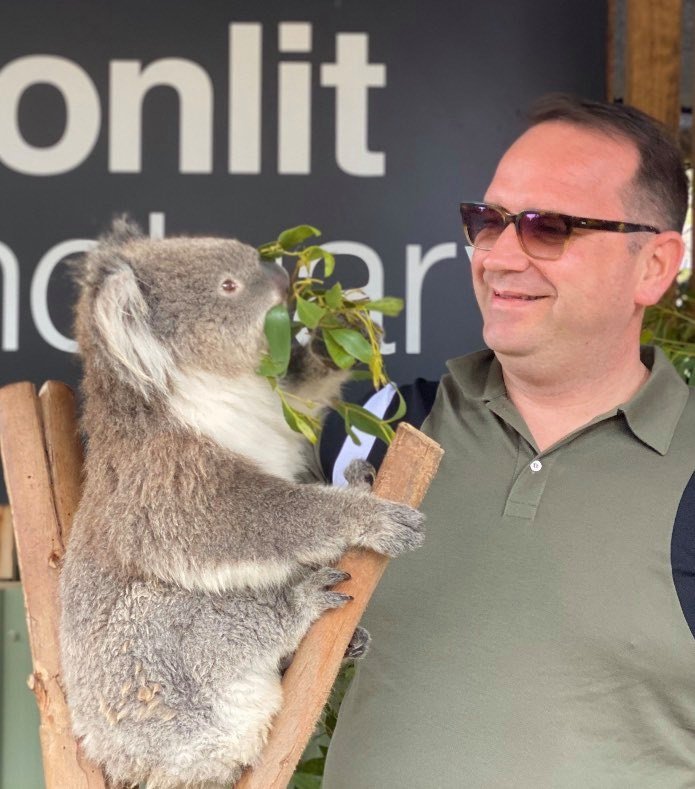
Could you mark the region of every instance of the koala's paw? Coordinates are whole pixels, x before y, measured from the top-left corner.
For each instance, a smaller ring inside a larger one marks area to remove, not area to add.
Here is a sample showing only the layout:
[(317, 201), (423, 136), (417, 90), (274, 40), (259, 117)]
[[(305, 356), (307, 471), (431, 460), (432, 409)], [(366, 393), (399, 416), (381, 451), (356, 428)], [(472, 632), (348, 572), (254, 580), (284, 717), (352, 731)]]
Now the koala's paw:
[(371, 641), (371, 637), (369, 633), (365, 628), (358, 626), (355, 630), (352, 636), (345, 653), (344, 659), (349, 660), (359, 659), (367, 653)]
[(366, 461), (361, 459), (354, 459), (346, 468), (344, 472), (344, 476), (350, 487), (361, 489), (370, 489), (374, 482), (376, 475), (376, 471), (372, 465)]
[(350, 580), (350, 574), (341, 570), (330, 567), (323, 567), (310, 573), (300, 584), (297, 588), (301, 604), (313, 612), (316, 617), (326, 610), (341, 607), (354, 598), (350, 595), (345, 593), (333, 591), (332, 587), (343, 581)]
[(387, 556), (394, 557), (407, 551), (416, 549), (424, 543), (424, 515), (417, 510), (406, 505), (397, 504), (383, 499), (374, 498), (374, 505), (377, 510), (377, 517), (368, 531), (363, 534), (358, 542), (359, 546), (368, 548)]

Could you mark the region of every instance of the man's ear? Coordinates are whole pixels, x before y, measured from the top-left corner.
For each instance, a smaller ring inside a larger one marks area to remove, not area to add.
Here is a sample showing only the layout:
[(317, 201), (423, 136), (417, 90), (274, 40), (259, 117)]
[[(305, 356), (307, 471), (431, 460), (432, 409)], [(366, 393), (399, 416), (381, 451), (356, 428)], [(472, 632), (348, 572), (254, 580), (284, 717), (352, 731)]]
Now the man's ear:
[(638, 253), (639, 264), (641, 271), (635, 294), (635, 304), (646, 307), (657, 303), (672, 283), (680, 268), (685, 249), (684, 241), (681, 234), (676, 231), (666, 231), (654, 236)]

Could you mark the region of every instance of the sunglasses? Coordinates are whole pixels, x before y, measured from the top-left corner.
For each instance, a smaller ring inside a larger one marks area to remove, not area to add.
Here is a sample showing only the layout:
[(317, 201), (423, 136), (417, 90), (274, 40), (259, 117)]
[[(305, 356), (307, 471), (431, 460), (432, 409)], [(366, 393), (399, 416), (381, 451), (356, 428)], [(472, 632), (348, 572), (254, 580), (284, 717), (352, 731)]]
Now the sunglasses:
[(525, 253), (531, 257), (543, 260), (558, 260), (564, 252), (574, 229), (595, 230), (624, 233), (643, 232), (660, 233), (658, 229), (652, 226), (624, 222), (575, 217), (563, 214), (538, 210), (526, 210), (513, 214), (499, 206), (485, 203), (471, 202), (460, 203), (460, 211), (466, 238), (475, 249), (490, 251), (508, 225), (514, 224), (518, 240)]

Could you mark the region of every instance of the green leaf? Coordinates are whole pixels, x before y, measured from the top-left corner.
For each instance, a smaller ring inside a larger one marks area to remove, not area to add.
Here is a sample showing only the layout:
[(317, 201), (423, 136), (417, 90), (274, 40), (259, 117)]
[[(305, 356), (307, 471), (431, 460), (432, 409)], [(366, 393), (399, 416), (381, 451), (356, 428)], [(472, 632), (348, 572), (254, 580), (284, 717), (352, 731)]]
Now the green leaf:
[(331, 276), (335, 268), (335, 257), (330, 253), (324, 250), (323, 258), (324, 260), (324, 275), (326, 278)]
[(327, 291), (325, 293), (324, 297), (328, 306), (334, 309), (339, 309), (342, 305), (344, 296), (342, 287), (340, 283), (336, 283)]
[(315, 429), (315, 425), (311, 422), (317, 422), (304, 414), (293, 409), (283, 400), (282, 405), (283, 414), (288, 425), (296, 432), (302, 433), (312, 444), (316, 443), (318, 439), (317, 431)]
[(263, 260), (274, 262), (277, 258), (282, 256), (283, 250), (276, 240), (264, 244), (257, 248), (260, 256)]
[(289, 313), (285, 305), (277, 305), (266, 313), (264, 329), (268, 342), (270, 359), (282, 370), (273, 375), (284, 375), (289, 363), (291, 347), (291, 322)]
[(351, 379), (357, 381), (361, 381), (372, 380), (372, 375), (370, 371), (361, 369), (360, 370), (356, 370), (351, 373)]
[(322, 333), (323, 340), (331, 358), (336, 365), (341, 369), (348, 369), (355, 364), (355, 358), (351, 355), (345, 352), (341, 345), (336, 342), (331, 335), (331, 330), (324, 329)]
[(321, 785), (322, 781), (321, 776), (311, 775), (306, 775), (299, 771), (294, 774), (290, 785), (290, 789), (321, 789)]
[(640, 340), (640, 344), (648, 344), (652, 342), (654, 336), (654, 332), (649, 329), (643, 329), (641, 333)]
[(282, 377), (286, 371), (286, 366), (273, 360), (270, 356), (265, 355), (261, 360), (257, 371), (259, 375), (270, 378)]
[(304, 775), (309, 775), (322, 776), (324, 771), (325, 761), (325, 757), (317, 757), (303, 762), (299, 765), (298, 773), (299, 772)]
[(347, 352), (357, 359), (368, 365), (372, 361), (373, 351), (371, 344), (357, 330), (342, 328), (326, 330), (323, 335), (330, 333), (331, 338)]
[(278, 238), (278, 243), (283, 250), (290, 251), (308, 238), (321, 235), (321, 231), (309, 225), (301, 225), (286, 230), (281, 233)]
[(405, 415), (407, 410), (407, 405), (405, 399), (400, 391), (396, 386), (396, 393), (399, 399), (399, 404), (397, 409), (393, 416), (386, 420), (387, 423), (391, 423), (398, 420), (402, 419)]
[(326, 314), (326, 309), (311, 301), (306, 300), (301, 297), (297, 297), (297, 313), (300, 320), (307, 328), (314, 329), (318, 325), (321, 319)]
[(387, 443), (391, 442), (395, 434), (393, 430), (390, 426), (370, 412), (360, 406), (353, 404), (347, 404), (347, 409), (352, 426), (363, 432), (380, 438)]
[(301, 257), (304, 262), (308, 263), (313, 261), (322, 259), (326, 253), (324, 251), (320, 246), (314, 246), (309, 246), (303, 249), (301, 253)]
[(392, 297), (386, 297), (378, 300), (362, 302), (359, 306), (362, 308), (372, 311), (377, 311), (391, 317), (395, 317), (403, 310), (404, 304), (403, 299)]

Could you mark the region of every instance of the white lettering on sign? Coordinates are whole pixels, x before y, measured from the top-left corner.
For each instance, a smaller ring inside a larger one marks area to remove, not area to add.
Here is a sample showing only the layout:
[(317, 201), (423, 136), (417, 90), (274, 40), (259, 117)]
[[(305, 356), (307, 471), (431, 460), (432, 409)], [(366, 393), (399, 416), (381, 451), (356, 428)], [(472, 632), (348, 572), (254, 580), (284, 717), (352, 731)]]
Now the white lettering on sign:
[[(51, 277), (64, 258), (90, 250), (97, 242), (86, 239), (71, 239), (54, 245), (43, 255), (34, 272), (30, 287), (30, 309), (37, 331), (49, 346), (63, 351), (74, 352), (77, 347), (74, 341), (60, 332), (54, 324), (49, 312), (48, 290)], [(457, 257), (457, 243), (447, 242), (435, 246), (423, 253), (421, 245), (409, 243), (406, 248), (406, 321), (406, 354), (419, 354), (421, 345), (421, 303), (423, 284), (426, 275), (437, 263)], [(2, 340), (0, 351), (19, 351), (20, 275), (19, 263), (12, 250), (0, 241), (0, 272), (2, 276)], [(355, 241), (341, 240), (322, 244), (323, 248), (337, 256), (350, 256), (361, 260), (367, 268), (367, 281), (359, 287), (372, 300), (384, 297), (384, 268), (381, 257), (371, 246)], [(154, 239), (165, 237), (166, 216), (161, 212), (151, 212), (149, 216), (149, 236)], [(397, 342), (382, 342), (382, 353), (387, 356), (397, 351)], [(309, 276), (319, 261), (313, 261), (309, 272), (302, 270), (300, 276)], [(372, 318), (382, 326), (382, 313), (372, 313)]]
[(109, 137), (109, 171), (123, 173), (137, 173), (142, 171), (142, 104), (146, 93), (154, 87), (165, 86), (175, 89), (179, 102), (179, 133), (180, 137), (179, 166), (180, 173), (211, 173), (213, 158), (213, 86), (208, 73), (198, 64), (183, 59), (169, 58), (156, 61), (143, 70), (139, 61), (112, 61), (110, 68)]
[(2, 273), (2, 324), (0, 328), (2, 335), (0, 347), (4, 351), (17, 351), (19, 347), (19, 306), (20, 294), (19, 289), (20, 275), (18, 261), (12, 250), (4, 244), (0, 242), (0, 269)]
[(426, 252), (423, 257), (421, 244), (408, 244), (406, 248), (406, 353), (411, 354), (419, 354), (421, 350), (421, 317), (422, 291), (424, 280), (428, 272), (436, 263), (457, 257), (457, 243), (449, 242), (437, 245)]
[[(101, 131), (101, 103), (95, 84), (84, 69), (64, 56), (34, 55), (15, 59), (0, 69), (0, 162), (11, 169), (27, 175), (48, 176), (61, 174), (77, 168), (90, 156)], [(215, 87), (209, 73), (200, 64), (188, 59), (171, 57), (155, 60), (144, 66), (140, 60), (112, 60), (109, 64), (108, 160), (110, 173), (138, 173), (142, 171), (142, 107), (148, 93), (155, 88), (169, 87), (177, 93), (179, 138), (178, 168), (181, 173), (212, 173)], [(335, 62), (320, 64), (320, 87), (334, 89), (335, 162), (342, 171), (353, 176), (370, 177), (385, 175), (386, 153), (369, 149), (369, 90), (387, 86), (385, 63), (369, 63), (369, 37), (367, 33), (337, 33)], [(257, 174), (262, 171), (263, 87), (263, 29), (261, 23), (231, 23), (228, 38), (228, 171), (233, 174)], [(312, 98), (312, 62), (295, 56), (311, 53), (313, 28), (310, 22), (281, 22), (278, 26), (278, 52), (292, 57), (277, 64), (277, 173), (282, 174), (311, 174), (312, 158)], [(26, 140), (19, 123), (19, 101), (32, 86), (46, 84), (58, 90), (65, 104), (66, 121), (58, 142), (47, 146), (34, 146)], [(331, 120), (320, 118), (323, 125)]]
[[(12, 61), (0, 70), (0, 161), (9, 168), (23, 174), (41, 176), (65, 173), (79, 166), (90, 154), (98, 138), (101, 122), (101, 110), (98, 92), (88, 74), (78, 65), (67, 59), (55, 56), (36, 55), (19, 58)], [(31, 87), (39, 84), (47, 84), (59, 90), (65, 104), (66, 116), (65, 127), (59, 140), (51, 146), (35, 147), (26, 141), (19, 127), (18, 116), (19, 103), (25, 92)]]

